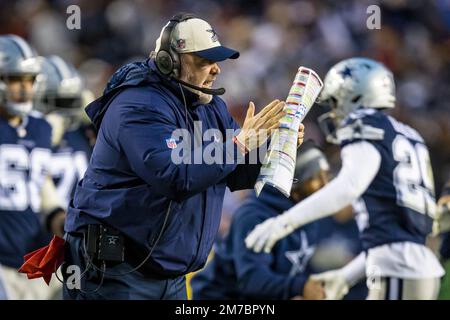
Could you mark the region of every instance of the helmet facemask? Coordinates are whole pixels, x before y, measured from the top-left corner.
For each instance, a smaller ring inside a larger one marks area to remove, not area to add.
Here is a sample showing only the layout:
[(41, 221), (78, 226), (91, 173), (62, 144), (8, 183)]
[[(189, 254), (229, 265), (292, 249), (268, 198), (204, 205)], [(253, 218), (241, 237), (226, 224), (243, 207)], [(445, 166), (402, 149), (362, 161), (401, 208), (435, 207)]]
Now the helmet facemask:
[(83, 111), (82, 106), (82, 99), (81, 95), (67, 96), (62, 96), (55, 94), (47, 93), (39, 102), (41, 111), (48, 115), (58, 115), (64, 119), (64, 126), (65, 130), (70, 130), (75, 128), (79, 126)]
[(57, 56), (52, 56), (48, 57), (42, 57), (42, 72), (38, 79), (38, 87), (35, 99), (35, 108), (47, 116), (50, 115), (64, 119), (64, 130), (72, 130), (78, 128), (81, 124), (83, 120), (83, 107), (85, 104), (85, 100), (83, 97), (85, 91), (83, 80), (76, 70), (74, 66)]
[(331, 97), (326, 100), (321, 100), (319, 104), (331, 110), (327, 112), (318, 117), (318, 123), (321, 130), (324, 134), (327, 142), (334, 144), (339, 144), (339, 140), (337, 138), (337, 131), (341, 123), (345, 116), (337, 107), (337, 100), (333, 97)]

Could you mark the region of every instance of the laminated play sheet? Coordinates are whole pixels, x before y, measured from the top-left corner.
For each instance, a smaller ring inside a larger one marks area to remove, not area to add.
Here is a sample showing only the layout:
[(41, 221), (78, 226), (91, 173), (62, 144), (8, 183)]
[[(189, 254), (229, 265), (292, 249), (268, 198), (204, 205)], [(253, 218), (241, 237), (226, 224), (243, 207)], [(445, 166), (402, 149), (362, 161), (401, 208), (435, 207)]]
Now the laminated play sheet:
[(287, 114), (280, 121), (280, 127), (272, 136), (271, 144), (265, 158), (258, 178), (254, 188), (258, 196), (266, 183), (273, 186), (283, 193), (287, 197), (289, 197), (292, 186), (296, 160), (298, 131), (300, 125), (316, 100), (323, 86), (323, 82), (313, 70), (304, 67), (300, 67), (291, 86), (284, 110)]

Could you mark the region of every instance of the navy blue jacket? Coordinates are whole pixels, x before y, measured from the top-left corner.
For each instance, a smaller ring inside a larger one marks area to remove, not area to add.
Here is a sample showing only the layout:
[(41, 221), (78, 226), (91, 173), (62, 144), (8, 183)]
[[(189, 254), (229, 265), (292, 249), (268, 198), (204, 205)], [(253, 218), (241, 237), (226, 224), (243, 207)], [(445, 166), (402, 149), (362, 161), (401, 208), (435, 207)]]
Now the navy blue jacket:
[(246, 248), (244, 240), (250, 231), (258, 224), (291, 208), (295, 203), (270, 186), (266, 186), (258, 198), (253, 194), (246, 201), (236, 212), (233, 216), (229, 233), (224, 240), (217, 243), (212, 261), (201, 271), (192, 278), (191, 283), (194, 299), (288, 299), (302, 294), (304, 285), (311, 271), (308, 262), (314, 252), (314, 247), (318, 239), (318, 233), (317, 222), (311, 223), (297, 230), (277, 243), (270, 254), (262, 253), (256, 253)]
[[(176, 164), (171, 161), (171, 152), (180, 146), (180, 141), (170, 140), (174, 130), (182, 128), (187, 129), (193, 137), (194, 121), (202, 121), (202, 131), (212, 128), (220, 129), (224, 139), (226, 129), (238, 129), (238, 125), (230, 115), (223, 100), (216, 96), (208, 105), (197, 104), (198, 96), (177, 84), (162, 77), (155, 68), (153, 60), (127, 64), (117, 71), (108, 83), (103, 96), (89, 105), (85, 110), (98, 130), (98, 136), (87, 171), (78, 185), (68, 211), (65, 228), (67, 232), (73, 232), (90, 223), (103, 223), (116, 228), (147, 252), (155, 242), (168, 211), (168, 220), (163, 234), (146, 265), (156, 275), (167, 277), (178, 276), (197, 270), (203, 266), (211, 249), (219, 226), (224, 193), (227, 186), (232, 190), (244, 189), (253, 187), (260, 169), (260, 164), (252, 165), (238, 164), (242, 157), (232, 140), (220, 141), (213, 140), (209, 143), (204, 143), (196, 150), (202, 152), (212, 143), (232, 154), (232, 160), (224, 158), (220, 164)], [(187, 106), (184, 105), (181, 90), (183, 90)]]

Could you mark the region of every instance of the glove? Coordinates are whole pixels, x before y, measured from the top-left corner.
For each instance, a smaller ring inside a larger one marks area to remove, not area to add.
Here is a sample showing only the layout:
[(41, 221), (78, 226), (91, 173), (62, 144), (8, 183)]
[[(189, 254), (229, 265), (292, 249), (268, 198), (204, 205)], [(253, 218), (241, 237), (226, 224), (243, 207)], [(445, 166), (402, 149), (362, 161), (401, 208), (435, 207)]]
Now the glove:
[(433, 235), (436, 236), (440, 234), (445, 232), (450, 231), (450, 202), (448, 202), (438, 206), (436, 215), (433, 222)]
[(340, 300), (348, 293), (349, 289), (349, 285), (339, 269), (337, 270), (333, 270), (318, 274), (309, 276), (314, 280), (323, 282), (325, 293), (325, 300)]
[(270, 252), (277, 241), (285, 237), (291, 233), (296, 229), (293, 224), (288, 221), (288, 216), (282, 215), (276, 216), (278, 217), (271, 218), (256, 226), (252, 232), (246, 237), (245, 242), (247, 248), (259, 253), (263, 248), (265, 253), (270, 253)]

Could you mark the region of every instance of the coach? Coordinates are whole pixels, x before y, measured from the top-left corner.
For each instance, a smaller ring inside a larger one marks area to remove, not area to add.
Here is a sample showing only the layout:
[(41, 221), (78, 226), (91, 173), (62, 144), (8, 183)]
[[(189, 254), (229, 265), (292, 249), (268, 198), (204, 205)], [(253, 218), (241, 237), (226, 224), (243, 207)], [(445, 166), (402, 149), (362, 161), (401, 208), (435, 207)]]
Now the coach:
[[(263, 131), (277, 128), (284, 104), (276, 99), (255, 115), (255, 106), (251, 102), (242, 129), (227, 140), (226, 129), (240, 129), (229, 113), (226, 104), (217, 96), (224, 93), (224, 89), (212, 89), (212, 84), (221, 71), (217, 62), (238, 57), (240, 53), (221, 45), (213, 28), (205, 21), (188, 14), (180, 14), (171, 19), (161, 32), (149, 60), (126, 65), (117, 71), (110, 80), (102, 96), (87, 107), (86, 111), (98, 130), (98, 137), (89, 166), (83, 179), (78, 185), (68, 212), (65, 226), (67, 243), (63, 277), (70, 282), (73, 278), (68, 267), (74, 265), (80, 268), (81, 287), (72, 282), (64, 287), (64, 298), (69, 299), (186, 299), (185, 274), (202, 268), (212, 247), (219, 226), (224, 193), (227, 186), (232, 190), (253, 188), (261, 164), (248, 164), (249, 153), (254, 152), (264, 142)], [(214, 163), (189, 161), (198, 150), (201, 154), (214, 143)], [(174, 163), (173, 154), (185, 141), (194, 141), (191, 152), (182, 155), (184, 161)], [(194, 136), (195, 126), (200, 126), (203, 132), (209, 129), (220, 130), (210, 142)], [(178, 140), (171, 135), (178, 129), (183, 129), (191, 135)], [(299, 133), (299, 144), (303, 137), (303, 127)]]

